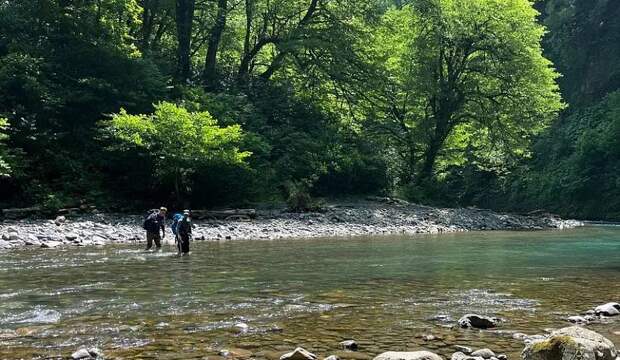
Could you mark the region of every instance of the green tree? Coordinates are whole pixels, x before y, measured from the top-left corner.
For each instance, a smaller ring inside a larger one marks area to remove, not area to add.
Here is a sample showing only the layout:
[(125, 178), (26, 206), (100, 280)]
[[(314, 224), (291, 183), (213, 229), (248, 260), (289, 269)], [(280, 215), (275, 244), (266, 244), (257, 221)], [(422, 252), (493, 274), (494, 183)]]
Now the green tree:
[(234, 125), (223, 127), (218, 126), (218, 122), (207, 111), (197, 112), (190, 112), (183, 108), (171, 103), (163, 102), (155, 106), (155, 112), (150, 115), (132, 115), (123, 110), (104, 123), (105, 131), (118, 141), (116, 146), (122, 149), (137, 148), (145, 150), (152, 158), (155, 167), (154, 176), (162, 181), (172, 183), (178, 200), (192, 187), (188, 180), (196, 169), (210, 163), (244, 164), (251, 153), (246, 151), (240, 151), (237, 145), (241, 142), (243, 135), (240, 125)]
[(368, 129), (386, 135), (390, 146), (402, 157), (402, 170), (401, 181), (423, 184), (448, 165), (465, 162), (467, 153), (483, 164), (505, 164), (510, 157), (526, 155), (531, 137), (545, 128), (563, 106), (555, 80), (558, 76), (549, 60), (543, 57), (540, 43), (545, 30), (536, 20), (537, 13), (527, 0), (424, 0), (387, 12), (373, 39), (376, 61), (382, 69), (383, 76), (376, 77), (380, 82), (369, 82), (374, 89), (362, 104), (366, 106)]

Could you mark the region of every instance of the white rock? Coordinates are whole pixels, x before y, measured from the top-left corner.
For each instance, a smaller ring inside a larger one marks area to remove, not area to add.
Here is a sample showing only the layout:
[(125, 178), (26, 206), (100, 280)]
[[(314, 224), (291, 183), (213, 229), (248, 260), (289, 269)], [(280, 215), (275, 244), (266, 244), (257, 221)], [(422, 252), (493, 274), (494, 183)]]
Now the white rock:
[(606, 304), (598, 306), (594, 310), (597, 315), (613, 316), (620, 315), (620, 304), (613, 302), (611, 302)]
[(581, 316), (571, 316), (567, 318), (568, 321), (575, 324), (587, 324), (588, 322), (589, 321), (585, 318)]
[(400, 352), (392, 351), (388, 351), (390, 352), (385, 352), (375, 357), (373, 360), (443, 360), (442, 357), (434, 353), (427, 351)]
[(11, 232), (10, 234), (9, 232), (8, 239), (10, 241), (17, 241), (21, 240), (21, 237), (15, 232)]
[(249, 328), (249, 325), (245, 323), (238, 323), (233, 326), (238, 330), (242, 332), (247, 332)]
[(285, 354), (280, 357), (280, 360), (316, 360), (317, 356), (300, 347), (298, 347), (293, 351)]
[(54, 248), (59, 246), (62, 245), (62, 242), (58, 241), (47, 241), (41, 244), (42, 249), (43, 248)]
[(487, 348), (483, 348), (475, 351), (471, 353), (471, 356), (476, 357), (481, 357), (485, 359), (489, 359), (493, 357), (495, 357), (495, 353), (491, 350)]
[(459, 345), (455, 345), (454, 347), (456, 348), (458, 352), (461, 352), (468, 355), (472, 353), (473, 351), (470, 347)]
[(71, 358), (75, 360), (80, 359), (91, 359), (93, 358), (88, 350), (84, 348), (83, 348), (74, 352), (71, 356)]

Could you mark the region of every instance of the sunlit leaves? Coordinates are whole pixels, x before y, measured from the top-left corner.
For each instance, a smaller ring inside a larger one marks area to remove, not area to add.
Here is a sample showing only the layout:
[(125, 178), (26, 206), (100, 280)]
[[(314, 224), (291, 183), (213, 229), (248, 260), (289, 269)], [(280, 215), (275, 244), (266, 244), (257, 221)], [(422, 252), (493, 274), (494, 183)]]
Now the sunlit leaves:
[(118, 142), (113, 146), (125, 150), (134, 147), (147, 151), (154, 161), (156, 168), (156, 175), (166, 179), (173, 178), (177, 181), (185, 181), (187, 175), (196, 169), (210, 163), (244, 164), (246, 160), (251, 154), (238, 148), (243, 136), (240, 125), (233, 125), (225, 127), (220, 127), (217, 122), (207, 111), (199, 112), (190, 112), (183, 108), (171, 103), (163, 102), (155, 105), (155, 112), (150, 115), (132, 115), (123, 110), (104, 123), (104, 131), (113, 137)]

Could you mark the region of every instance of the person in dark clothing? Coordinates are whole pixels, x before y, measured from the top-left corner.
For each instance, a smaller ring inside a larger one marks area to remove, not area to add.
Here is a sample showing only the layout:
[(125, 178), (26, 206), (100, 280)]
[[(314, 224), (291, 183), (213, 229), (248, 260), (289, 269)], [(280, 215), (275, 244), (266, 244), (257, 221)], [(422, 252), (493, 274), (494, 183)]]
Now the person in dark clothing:
[(147, 245), (146, 250), (151, 250), (154, 241), (157, 250), (161, 250), (161, 243), (165, 236), (165, 218), (167, 210), (165, 207), (161, 207), (159, 210), (152, 213), (147, 217), (144, 223), (144, 227), (146, 231)]
[(179, 254), (186, 255), (190, 252), (189, 247), (190, 238), (192, 234), (191, 215), (189, 210), (185, 210), (182, 219), (178, 221), (177, 227), (178, 241), (177, 245), (179, 250)]

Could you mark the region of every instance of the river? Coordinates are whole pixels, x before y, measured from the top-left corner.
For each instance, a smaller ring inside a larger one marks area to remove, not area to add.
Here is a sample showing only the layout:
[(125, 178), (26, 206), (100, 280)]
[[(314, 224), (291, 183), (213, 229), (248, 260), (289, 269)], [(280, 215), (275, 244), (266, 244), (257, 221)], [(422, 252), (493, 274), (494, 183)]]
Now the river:
[[(240, 358), (276, 359), (284, 352), (301, 345), (321, 357), (336, 353), (344, 359), (368, 359), (383, 351), (428, 349), (449, 357), (456, 343), (476, 348), (487, 347), (516, 360), (524, 344), (511, 335), (515, 332), (534, 334), (569, 325), (565, 318), (609, 301), (620, 301), (620, 227), (593, 227), (559, 231), (515, 232), (480, 232), (434, 235), (259, 241), (195, 242), (190, 257), (176, 257), (171, 247), (159, 253), (143, 253), (142, 244), (41, 250), (29, 248), (0, 254), (0, 359), (65, 357), (81, 346), (98, 346), (108, 358), (217, 359), (221, 349), (228, 349)], [(462, 314), (473, 312), (502, 317), (506, 321), (494, 331), (467, 330), (451, 327)], [(620, 318), (589, 326), (620, 346)], [(353, 338), (361, 345), (358, 352), (339, 351), (339, 341)], [(436, 340), (426, 341), (422, 335), (436, 335)]]

